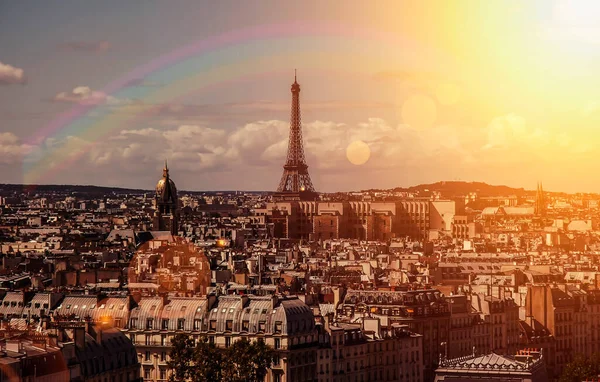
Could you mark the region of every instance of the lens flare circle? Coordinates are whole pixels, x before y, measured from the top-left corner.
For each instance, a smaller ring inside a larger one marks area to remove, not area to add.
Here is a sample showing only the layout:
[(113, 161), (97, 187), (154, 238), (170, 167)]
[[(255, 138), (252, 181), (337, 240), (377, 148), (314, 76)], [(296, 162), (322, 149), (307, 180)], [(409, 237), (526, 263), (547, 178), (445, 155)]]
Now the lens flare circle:
[(361, 140), (357, 140), (352, 142), (347, 146), (346, 151), (346, 155), (349, 162), (355, 165), (363, 165), (370, 159), (371, 151), (367, 143)]

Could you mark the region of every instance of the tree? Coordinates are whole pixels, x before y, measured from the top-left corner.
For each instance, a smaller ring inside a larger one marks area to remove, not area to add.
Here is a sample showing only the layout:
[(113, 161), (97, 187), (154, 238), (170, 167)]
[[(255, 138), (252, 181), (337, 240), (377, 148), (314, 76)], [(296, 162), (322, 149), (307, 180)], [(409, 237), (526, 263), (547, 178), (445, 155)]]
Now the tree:
[(225, 360), (228, 367), (223, 370), (223, 382), (262, 382), (264, 379), (275, 355), (275, 351), (264, 343), (262, 340), (251, 342), (246, 339), (241, 339), (233, 343), (225, 352)]
[(170, 358), (166, 365), (173, 371), (170, 376), (169, 380), (173, 382), (182, 381), (187, 381), (193, 373), (192, 372), (194, 356), (194, 348), (195, 346), (193, 338), (184, 334), (179, 334), (172, 339), (173, 347), (170, 354)]
[(560, 377), (559, 382), (579, 382), (590, 379), (597, 379), (598, 375), (600, 375), (600, 353), (593, 353), (590, 358), (580, 354), (575, 356), (575, 358), (570, 363), (566, 365)]
[(255, 368), (256, 381), (263, 381), (267, 374), (268, 370), (271, 366), (274, 360), (276, 353), (272, 348), (265, 344), (265, 343), (262, 339), (252, 343), (252, 350), (254, 355), (252, 360), (254, 364)]
[(218, 381), (222, 380), (223, 358), (222, 352), (213, 343), (209, 343), (207, 337), (203, 337), (199, 339), (193, 354), (194, 360), (194, 367), (190, 374), (192, 381)]
[(227, 349), (219, 349), (205, 337), (201, 337), (196, 344), (193, 338), (184, 334), (179, 334), (172, 339), (173, 348), (170, 354), (170, 359), (167, 364), (172, 371), (170, 382), (180, 382), (187, 381), (198, 382), (202, 381), (243, 382), (262, 382), (267, 374), (269, 368), (275, 356), (276, 352), (261, 340), (253, 342), (243, 339), (236, 341)]

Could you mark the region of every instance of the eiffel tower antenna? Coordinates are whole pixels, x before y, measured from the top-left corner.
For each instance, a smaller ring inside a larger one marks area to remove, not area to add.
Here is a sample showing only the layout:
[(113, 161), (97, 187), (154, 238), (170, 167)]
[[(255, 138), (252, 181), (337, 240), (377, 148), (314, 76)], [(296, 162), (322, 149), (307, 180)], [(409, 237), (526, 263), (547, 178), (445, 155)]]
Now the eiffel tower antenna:
[(302, 134), (301, 118), (299, 98), (300, 90), (300, 86), (297, 82), (297, 73), (295, 69), (295, 75), (294, 82), (291, 87), (292, 101), (290, 128), (287, 157), (282, 176), (275, 196), (279, 199), (292, 200), (315, 200), (317, 196), (308, 172), (308, 166), (305, 159)]

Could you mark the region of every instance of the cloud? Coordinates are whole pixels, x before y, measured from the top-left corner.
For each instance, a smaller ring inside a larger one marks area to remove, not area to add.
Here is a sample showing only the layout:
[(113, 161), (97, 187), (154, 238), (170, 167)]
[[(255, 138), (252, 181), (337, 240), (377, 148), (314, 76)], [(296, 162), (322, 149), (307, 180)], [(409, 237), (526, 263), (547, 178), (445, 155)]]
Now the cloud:
[(26, 84), (26, 78), (23, 69), (19, 68), (0, 62), (0, 85), (21, 84)]
[(61, 92), (55, 95), (52, 99), (53, 101), (57, 102), (76, 103), (84, 105), (102, 105), (102, 104), (114, 106), (128, 104), (133, 101), (126, 99), (119, 99), (100, 91), (96, 91), (87, 86), (79, 86), (68, 92)]
[[(474, 127), (445, 125), (424, 129), (416, 129), (406, 125), (392, 124), (381, 118), (372, 118), (351, 124), (318, 120), (302, 124), (306, 159), (313, 181), (319, 190), (326, 191), (359, 189), (369, 187), (388, 187), (469, 176), (481, 176), (480, 180), (491, 181), (486, 176), (506, 177), (512, 167), (531, 162), (532, 169), (540, 164), (564, 167), (565, 152), (569, 160), (576, 161), (589, 155), (594, 146), (585, 145), (586, 140), (565, 131), (555, 132), (531, 125), (521, 116), (510, 113), (494, 118), (486, 127)], [(97, 142), (88, 142), (72, 137), (48, 140), (43, 145), (47, 155), (37, 156), (42, 161), (61, 163), (69, 160), (71, 171), (50, 172), (55, 182), (88, 184), (98, 183), (98, 178), (109, 184), (151, 188), (159, 175), (164, 159), (168, 159), (175, 180), (182, 189), (244, 189), (267, 190), (275, 188), (287, 155), (289, 131), (289, 121), (274, 119), (256, 121), (229, 127), (217, 127), (210, 124), (184, 124), (174, 127), (160, 127), (156, 124), (146, 127), (125, 129)], [(371, 154), (368, 162), (361, 166), (351, 165), (346, 156), (346, 148), (355, 141), (366, 142)]]
[(112, 47), (111, 43), (107, 41), (72, 41), (59, 45), (59, 49), (63, 51), (79, 52), (83, 52), (104, 53), (110, 50)]
[(490, 123), (487, 129), (488, 140), (483, 149), (501, 148), (506, 148), (521, 140), (530, 138), (533, 133), (529, 129), (524, 118), (515, 114), (510, 114), (503, 116), (494, 118)]
[(27, 155), (33, 148), (33, 146), (27, 144), (21, 143), (18, 137), (14, 134), (9, 132), (0, 133), (0, 164), (14, 164), (18, 163), (22, 160), (23, 156)]

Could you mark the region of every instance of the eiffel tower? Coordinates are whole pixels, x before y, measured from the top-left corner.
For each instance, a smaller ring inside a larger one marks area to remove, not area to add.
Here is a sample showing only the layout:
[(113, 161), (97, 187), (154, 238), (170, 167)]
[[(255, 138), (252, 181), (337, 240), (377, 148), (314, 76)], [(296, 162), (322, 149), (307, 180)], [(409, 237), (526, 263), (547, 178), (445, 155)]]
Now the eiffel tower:
[(279, 200), (316, 200), (318, 196), (314, 188), (308, 172), (308, 165), (306, 164), (303, 145), (300, 106), (299, 102), (300, 86), (297, 82), (296, 73), (295, 80), (291, 87), (292, 97), (292, 102), (290, 128), (287, 159), (283, 169), (283, 173), (277, 191), (274, 196)]

